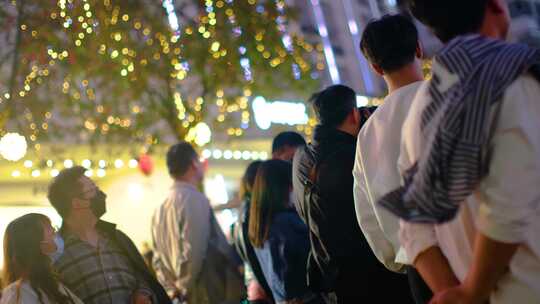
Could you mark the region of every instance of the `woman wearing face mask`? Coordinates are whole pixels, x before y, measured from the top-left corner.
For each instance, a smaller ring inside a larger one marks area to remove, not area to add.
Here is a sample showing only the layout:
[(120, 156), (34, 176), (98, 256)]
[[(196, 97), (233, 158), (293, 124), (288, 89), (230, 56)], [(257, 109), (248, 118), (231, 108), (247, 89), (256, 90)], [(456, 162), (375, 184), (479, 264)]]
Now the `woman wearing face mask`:
[(321, 298), (310, 291), (307, 286), (306, 277), (306, 267), (310, 246), (307, 227), (293, 208), (291, 202), (292, 178), (292, 167), (290, 163), (279, 160), (270, 160), (262, 163), (258, 169), (252, 194), (249, 223), (249, 238), (254, 248), (266, 280), (269, 284), (274, 298), (277, 303), (284, 303), (307, 304), (323, 303)]
[(3, 290), (0, 304), (83, 304), (80, 300), (59, 281), (52, 267), (52, 263), (62, 255), (63, 241), (55, 232), (48, 217), (40, 214), (31, 213), (18, 218), (11, 222), (6, 229), (4, 239), (4, 282), (9, 285)]

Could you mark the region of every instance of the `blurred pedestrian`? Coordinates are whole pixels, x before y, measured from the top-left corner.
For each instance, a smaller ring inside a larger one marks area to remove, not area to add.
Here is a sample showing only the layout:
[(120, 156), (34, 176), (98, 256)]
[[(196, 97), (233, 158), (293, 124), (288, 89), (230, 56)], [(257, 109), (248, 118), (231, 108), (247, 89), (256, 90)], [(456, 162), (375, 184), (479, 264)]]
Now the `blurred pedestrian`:
[(166, 158), (169, 173), (174, 183), (165, 201), (155, 212), (152, 221), (152, 235), (154, 250), (153, 264), (159, 281), (163, 284), (171, 297), (177, 298), (190, 304), (204, 304), (239, 303), (245, 293), (236, 253), (228, 243), (216, 219), (206, 196), (197, 189), (203, 180), (203, 167), (194, 148), (188, 142), (181, 142), (169, 148)]
[[(358, 109), (356, 103), (356, 94), (351, 88), (341, 85), (333, 85), (314, 95), (311, 100), (319, 122), (315, 129), (313, 141), (296, 153), (293, 163), (293, 173), (294, 197), (296, 208), (310, 229), (311, 252), (308, 264), (309, 285), (312, 290), (336, 295), (338, 303), (410, 303), (413, 299), (407, 298), (408, 288), (406, 276), (388, 271), (375, 257), (357, 222), (353, 197), (353, 170), (356, 146), (356, 136), (369, 113), (368, 109)], [(372, 286), (392, 286), (392, 292), (382, 292)]]
[(279, 159), (291, 162), (297, 149), (306, 145), (306, 142), (302, 135), (296, 132), (290, 131), (280, 132), (273, 140), (272, 145), (272, 159)]
[(2, 292), (1, 304), (80, 304), (84, 303), (64, 285), (58, 279), (52, 265), (63, 253), (63, 240), (54, 230), (48, 217), (41, 214), (30, 213), (20, 217), (12, 221), (6, 229), (4, 237), (4, 264), (3, 269), (5, 282), (9, 284)]
[(244, 273), (248, 296), (249, 303), (273, 303), (272, 294), (271, 290), (265, 278), (254, 250), (249, 239), (249, 216), (251, 205), (251, 199), (253, 186), (258, 169), (263, 161), (255, 161), (248, 166), (242, 178), (240, 188), (240, 195), (242, 202), (238, 220), (235, 224), (234, 233), (234, 241), (236, 250), (244, 262)]
[(357, 218), (363, 232), (377, 258), (390, 270), (398, 272), (407, 272), (412, 293), (417, 303), (427, 303), (432, 297), (431, 291), (414, 268), (406, 265), (408, 261), (405, 251), (400, 245), (398, 234), (400, 219), (376, 203), (383, 195), (399, 186), (401, 177), (397, 165), (400, 150), (402, 126), (419, 86), (423, 83), (422, 53), (417, 30), (412, 20), (402, 15), (386, 15), (367, 24), (363, 33), (360, 47), (375, 72), (385, 79), (389, 92), (382, 103), (359, 132), (356, 150), (356, 158), (353, 172), (354, 180), (354, 195)]
[(269, 160), (261, 164), (256, 176), (252, 194), (249, 222), (249, 237), (261, 266), (264, 275), (271, 288), (276, 303), (322, 303), (320, 297), (308, 289), (306, 279), (306, 265), (310, 248), (308, 231), (306, 226), (294, 209), (291, 201), (292, 179), (292, 169), (290, 163), (282, 160)]

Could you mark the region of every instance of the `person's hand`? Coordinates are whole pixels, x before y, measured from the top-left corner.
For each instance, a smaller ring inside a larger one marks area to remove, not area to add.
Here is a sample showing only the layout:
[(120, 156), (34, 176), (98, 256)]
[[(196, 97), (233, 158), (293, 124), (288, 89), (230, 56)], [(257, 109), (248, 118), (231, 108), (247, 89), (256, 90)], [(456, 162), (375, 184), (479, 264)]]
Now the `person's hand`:
[(483, 302), (476, 298), (473, 293), (468, 290), (462, 285), (458, 285), (458, 286), (447, 289), (434, 295), (434, 296), (430, 302), (430, 304), (480, 304)]
[(145, 292), (138, 290), (136, 291), (135, 291), (132, 297), (132, 304), (152, 304), (152, 300), (150, 295), (146, 292)]

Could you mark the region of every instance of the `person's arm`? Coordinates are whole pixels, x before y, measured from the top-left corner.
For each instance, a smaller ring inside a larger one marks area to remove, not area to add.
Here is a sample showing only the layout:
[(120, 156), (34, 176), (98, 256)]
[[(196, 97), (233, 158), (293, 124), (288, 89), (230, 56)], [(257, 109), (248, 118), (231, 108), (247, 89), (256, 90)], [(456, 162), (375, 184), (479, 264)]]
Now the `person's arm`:
[[(361, 136), (359, 136), (356, 152), (355, 162), (353, 170), (354, 183), (353, 186), (353, 191), (357, 220), (362, 231), (367, 241), (378, 260), (386, 266), (389, 270), (398, 272), (404, 266), (395, 262), (396, 256), (396, 251), (392, 243), (388, 238), (382, 228), (382, 223), (379, 222), (379, 215), (376, 209), (376, 204), (373, 200), (372, 194), (369, 188), (368, 176), (366, 174)], [(394, 221), (394, 227), (388, 227), (397, 233), (399, 228), (397, 219), (386, 218), (380, 219), (389, 222)]]
[(414, 266), (418, 271), (426, 283), (434, 293), (442, 291), (451, 287), (459, 285), (459, 281), (451, 269), (448, 261), (438, 246), (432, 246), (420, 253), (414, 262)]
[(399, 233), (400, 241), (406, 252), (408, 258), (420, 274), (426, 283), (434, 293), (439, 292), (448, 288), (458, 285), (459, 281), (453, 272), (446, 257), (440, 249), (433, 225), (425, 224), (412, 223), (401, 220)]
[(435, 297), (432, 301), (433, 304), (456, 303), (482, 303), (488, 300), (490, 293), (494, 290), (499, 279), (507, 272), (509, 264), (519, 245), (515, 244), (498, 242), (478, 232), (476, 238), (473, 262), (470, 270), (464, 282), (458, 286), (444, 291)]
[[(433, 303), (455, 303), (456, 300), (465, 303), (480, 303), (487, 300), (502, 277), (506, 274), (513, 256), (520, 244), (527, 241), (531, 224), (538, 219), (536, 210), (538, 210), (538, 182), (540, 178), (540, 172), (538, 156), (540, 149), (537, 139), (538, 125), (536, 113), (530, 109), (539, 109), (532, 105), (536, 103), (538, 92), (538, 83), (530, 78), (514, 83), (507, 91), (498, 128), (492, 141), (493, 153), (488, 175), (480, 184), (475, 194), (480, 204), (477, 222), (478, 230), (474, 250), (474, 258), (464, 283), (460, 286), (436, 296)], [(497, 292), (505, 293), (511, 287), (503, 285), (497, 287)], [(526, 268), (518, 271), (528, 271)], [(520, 294), (513, 294), (514, 298)]]

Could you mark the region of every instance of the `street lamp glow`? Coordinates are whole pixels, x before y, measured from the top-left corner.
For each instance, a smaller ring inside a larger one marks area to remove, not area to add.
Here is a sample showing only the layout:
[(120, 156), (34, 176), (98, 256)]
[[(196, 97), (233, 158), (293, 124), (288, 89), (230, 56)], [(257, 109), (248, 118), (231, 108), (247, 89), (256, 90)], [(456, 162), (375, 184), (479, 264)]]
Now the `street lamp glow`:
[(203, 158), (207, 159), (211, 157), (212, 156), (212, 152), (208, 149), (204, 149), (206, 150), (203, 150), (202, 155)]
[(27, 149), (27, 143), (25, 137), (16, 133), (6, 133), (0, 140), (0, 155), (9, 161), (17, 161), (21, 159), (26, 155)]
[(199, 146), (203, 146), (211, 141), (211, 137), (212, 133), (209, 127), (206, 123), (202, 122), (201, 122), (196, 125), (194, 129), (195, 131), (195, 137), (194, 142)]
[(106, 171), (103, 169), (98, 169), (96, 175), (98, 176), (96, 177), (102, 178), (106, 176)]
[(51, 170), (50, 173), (51, 177), (55, 177), (59, 175), (59, 170), (55, 169)]
[(30, 160), (25, 160), (23, 164), (25, 168), (31, 168), (33, 166), (33, 162)]
[(11, 174), (11, 175), (13, 178), (17, 178), (21, 176), (21, 172), (18, 170), (14, 170)]
[(74, 164), (72, 160), (70, 159), (66, 159), (64, 162), (64, 167), (67, 168), (72, 168)]
[(91, 161), (88, 159), (84, 159), (81, 163), (81, 164), (84, 168), (89, 169), (91, 166)]
[(119, 169), (123, 167), (124, 166), (124, 162), (120, 159), (116, 159), (114, 163), (115, 168)]
[(212, 154), (213, 158), (216, 159), (220, 159), (222, 156), (222, 151), (217, 149), (213, 151)]
[(41, 174), (40, 170), (33, 170), (31, 174), (32, 177), (36, 178), (40, 176)]
[(130, 159), (128, 163), (128, 166), (131, 168), (136, 168), (138, 165), (138, 161), (135, 159)]

